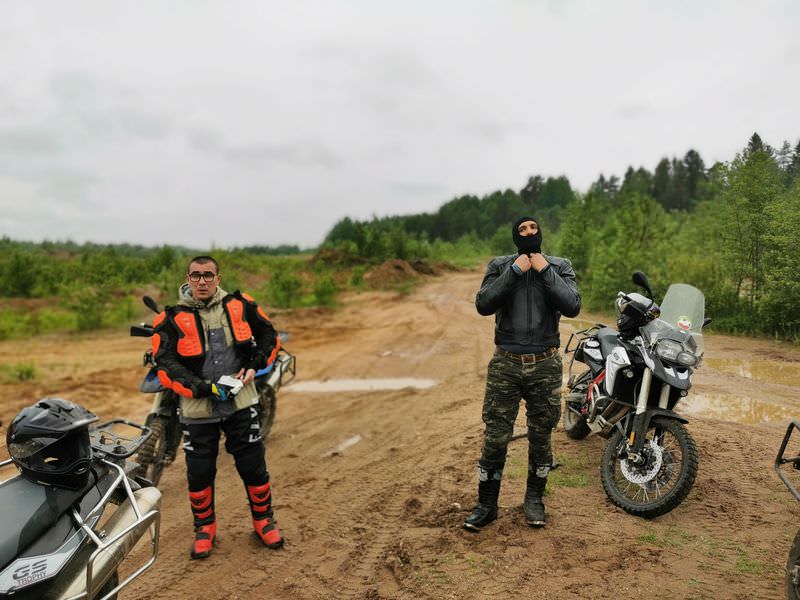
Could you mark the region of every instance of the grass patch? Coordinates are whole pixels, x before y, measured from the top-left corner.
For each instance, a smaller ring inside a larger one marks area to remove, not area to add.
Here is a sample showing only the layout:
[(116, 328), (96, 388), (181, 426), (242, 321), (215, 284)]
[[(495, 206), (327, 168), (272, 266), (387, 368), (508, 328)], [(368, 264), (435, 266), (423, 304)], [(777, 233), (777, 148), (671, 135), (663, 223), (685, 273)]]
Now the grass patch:
[(504, 476), (511, 480), (518, 479), (527, 479), (528, 468), (527, 461), (527, 451), (523, 452), (521, 447), (518, 445), (509, 449), (509, 450), (503, 474)]
[(656, 531), (652, 526), (646, 526), (646, 533), (637, 538), (637, 543), (655, 546), (661, 548), (665, 548), (669, 547), (674, 548), (685, 547), (694, 543), (697, 537), (685, 530), (671, 527), (660, 533)]
[(550, 472), (548, 480), (548, 487), (571, 487), (575, 488), (586, 487), (590, 481), (590, 476), (587, 469), (589, 463), (588, 454), (584, 451), (579, 456), (561, 455), (556, 456), (556, 461), (560, 467)]
[(395, 284), (389, 287), (400, 295), (405, 296), (410, 294), (414, 289), (422, 280), (415, 278), (400, 282)]
[(4, 383), (15, 383), (35, 380), (38, 376), (38, 372), (34, 364), (26, 362), (16, 363), (17, 364), (0, 363), (0, 380)]
[(470, 571), (474, 574), (484, 572), (496, 565), (495, 561), (485, 556), (478, 554), (469, 552), (464, 555), (464, 560), (469, 566)]
[(737, 573), (758, 574), (763, 574), (765, 571), (765, 566), (763, 562), (759, 560), (750, 558), (744, 550), (740, 550), (740, 554), (735, 563), (734, 569)]
[(577, 488), (586, 487), (589, 482), (589, 476), (585, 473), (573, 473), (563, 472), (559, 469), (551, 472), (548, 479), (548, 487), (551, 485), (555, 487), (568, 487)]
[(432, 587), (451, 586), (454, 582), (453, 578), (446, 573), (439, 571), (435, 571), (433, 572), (428, 572), (418, 573), (413, 576), (415, 583), (420, 587)]

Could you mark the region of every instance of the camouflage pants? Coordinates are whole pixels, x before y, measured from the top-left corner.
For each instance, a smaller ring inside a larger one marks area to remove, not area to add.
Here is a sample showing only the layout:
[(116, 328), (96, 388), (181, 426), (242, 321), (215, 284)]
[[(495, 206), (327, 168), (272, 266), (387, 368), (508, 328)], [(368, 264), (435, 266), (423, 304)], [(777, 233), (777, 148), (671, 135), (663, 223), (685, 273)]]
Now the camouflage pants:
[(505, 462), (508, 444), (513, 434), (514, 425), (519, 409), (520, 399), (525, 399), (529, 447), (528, 454), (528, 471), (545, 471), (538, 475), (545, 478), (552, 462), (551, 431), (558, 423), (560, 416), (560, 393), (562, 381), (562, 360), (559, 353), (532, 364), (525, 364), (504, 355), (495, 353), (489, 362), (485, 397), (483, 407), (483, 420), (486, 426), (484, 435), (481, 462), (487, 464), (501, 465)]

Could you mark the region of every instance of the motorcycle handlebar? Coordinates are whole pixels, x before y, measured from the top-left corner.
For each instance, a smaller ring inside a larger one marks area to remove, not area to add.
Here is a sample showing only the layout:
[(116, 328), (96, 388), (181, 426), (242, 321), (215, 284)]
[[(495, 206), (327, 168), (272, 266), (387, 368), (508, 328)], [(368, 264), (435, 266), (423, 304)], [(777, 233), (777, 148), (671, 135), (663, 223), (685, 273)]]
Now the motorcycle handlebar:
[(154, 328), (151, 326), (144, 323), (138, 325), (132, 325), (130, 328), (130, 336), (139, 337), (151, 337), (154, 333)]

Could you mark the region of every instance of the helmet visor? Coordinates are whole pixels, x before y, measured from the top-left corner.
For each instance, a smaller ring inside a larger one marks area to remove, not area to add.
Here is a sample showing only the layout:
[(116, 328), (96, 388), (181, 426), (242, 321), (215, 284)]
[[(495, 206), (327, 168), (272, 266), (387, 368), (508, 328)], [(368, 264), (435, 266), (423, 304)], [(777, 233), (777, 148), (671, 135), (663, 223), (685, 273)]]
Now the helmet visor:
[(51, 437), (43, 438), (34, 438), (19, 442), (13, 442), (8, 445), (9, 454), (14, 458), (21, 459), (29, 458), (42, 450), (55, 441)]

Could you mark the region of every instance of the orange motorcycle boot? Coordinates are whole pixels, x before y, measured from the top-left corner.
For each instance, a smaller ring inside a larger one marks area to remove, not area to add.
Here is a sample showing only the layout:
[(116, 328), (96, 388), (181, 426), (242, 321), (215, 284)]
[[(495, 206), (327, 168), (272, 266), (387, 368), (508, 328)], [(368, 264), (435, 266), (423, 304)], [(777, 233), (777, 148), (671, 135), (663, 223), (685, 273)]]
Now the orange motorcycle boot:
[(284, 540), (274, 518), (271, 502), (271, 491), (270, 482), (257, 486), (246, 486), (251, 510), (253, 527), (256, 533), (267, 548), (275, 549), (279, 548), (284, 544)]
[(213, 487), (210, 486), (198, 492), (189, 492), (190, 503), (194, 521), (195, 538), (193, 542), (190, 554), (192, 559), (201, 559), (209, 556), (215, 543), (216, 533), (216, 521), (214, 509), (214, 498)]

